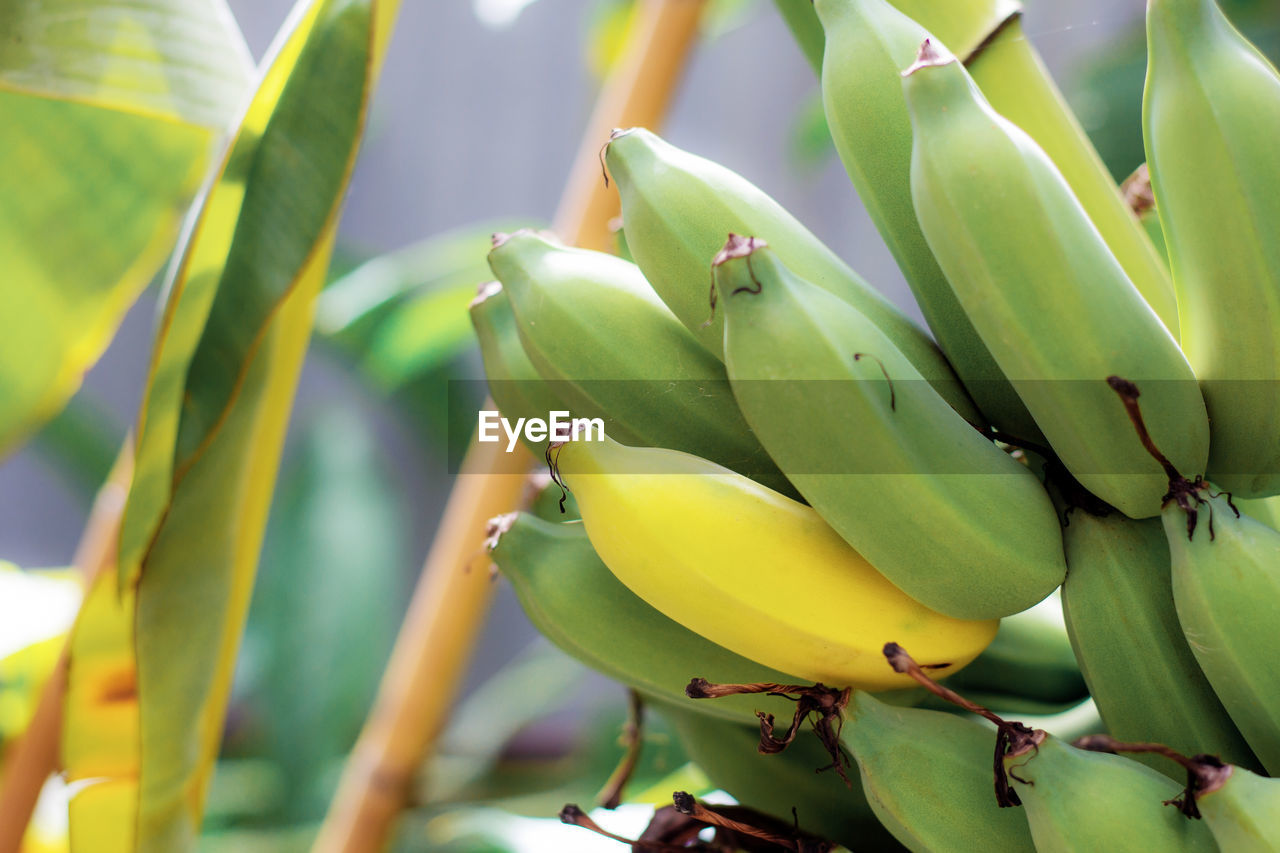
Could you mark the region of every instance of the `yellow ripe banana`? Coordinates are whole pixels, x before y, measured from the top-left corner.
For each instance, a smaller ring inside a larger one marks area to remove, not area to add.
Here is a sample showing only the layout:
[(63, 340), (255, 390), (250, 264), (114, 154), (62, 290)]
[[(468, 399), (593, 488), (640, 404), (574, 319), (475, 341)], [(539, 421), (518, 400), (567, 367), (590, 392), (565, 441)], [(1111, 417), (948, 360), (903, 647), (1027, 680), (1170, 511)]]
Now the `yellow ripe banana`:
[(1209, 422), (1194, 374), (1174, 339), (1131, 282), (1055, 166), (1031, 138), (993, 111), (956, 59), (927, 41), (916, 63), (905, 73), (904, 88), (914, 129), (911, 187), (917, 215), (928, 243), (975, 328), (1065, 466), (1089, 490), (1134, 519), (1158, 515), (1168, 479), (1159, 465), (1148, 456), (1122, 409), (1116, 406), (1105, 378), (1117, 374), (1143, 381), (1148, 424), (1157, 442), (1180, 469), (1203, 471), (1209, 452)]
[(913, 686), (910, 679), (885, 668), (881, 651), (886, 642), (906, 639), (941, 677), (959, 669), (978, 655), (995, 636), (998, 620), (968, 621), (942, 616), (905, 595), (851, 548), (811, 509), (714, 463), (677, 451), (622, 446), (606, 437), (604, 441), (575, 440), (553, 447), (549, 454), (563, 483), (574, 492), (591, 542), (602, 560), (624, 585), (668, 617), (723, 647), (765, 665), (833, 686), (880, 690)]
[(1147, 17), (1149, 56), (1143, 112), (1145, 141), (1156, 207), (1165, 234), (1181, 311), (1182, 344), (1201, 384), (1210, 417), (1211, 439), (1207, 476), (1240, 497), (1259, 497), (1280, 493), (1280, 74), (1229, 22), (1212, 0), (1150, 0)]

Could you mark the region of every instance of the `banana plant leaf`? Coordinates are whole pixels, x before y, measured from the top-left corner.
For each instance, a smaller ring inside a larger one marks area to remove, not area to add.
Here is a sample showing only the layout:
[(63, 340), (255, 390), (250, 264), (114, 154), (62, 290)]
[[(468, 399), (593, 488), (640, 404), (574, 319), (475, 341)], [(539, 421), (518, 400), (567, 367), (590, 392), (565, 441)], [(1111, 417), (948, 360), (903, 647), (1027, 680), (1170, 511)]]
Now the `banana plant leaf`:
[(253, 64), (223, 0), (11, 0), (0, 5), (0, 254), (5, 268), (0, 290), (0, 457), (9, 451), (66, 403), (111, 339), (123, 315), (172, 249), (184, 212), (199, 187), (215, 146), (247, 91)]
[(455, 362), (462, 354), (474, 348), (474, 336), (466, 309), (480, 283), (493, 278), (486, 261), (492, 234), (531, 226), (527, 221), (494, 221), (464, 227), (371, 259), (326, 287), (317, 304), (316, 329), (319, 336), (340, 349), (375, 386), (392, 393)]
[[(230, 684), (293, 393), (310, 333), (315, 297), (323, 283), (334, 240), (338, 211), (352, 168), (369, 101), (398, 4), (392, 0), (306, 0), (298, 4), (264, 64), (262, 76), (215, 177), (190, 223), (170, 275), (136, 434), (135, 473), (123, 516), (116, 599), (136, 596), (136, 605), (124, 611), (130, 639), (121, 652), (136, 665), (136, 691), (119, 690), (116, 704), (136, 715), (136, 741), (120, 751), (120, 764), (86, 775), (69, 749), (68, 774), (97, 780), (80, 788), (72, 802), (72, 838), (93, 838), (93, 849), (176, 851), (193, 849), (221, 733)], [(85, 736), (73, 723), (63, 734), (68, 742)], [(91, 730), (94, 708), (89, 707), (78, 721)], [(72, 692), (78, 669), (72, 657)]]

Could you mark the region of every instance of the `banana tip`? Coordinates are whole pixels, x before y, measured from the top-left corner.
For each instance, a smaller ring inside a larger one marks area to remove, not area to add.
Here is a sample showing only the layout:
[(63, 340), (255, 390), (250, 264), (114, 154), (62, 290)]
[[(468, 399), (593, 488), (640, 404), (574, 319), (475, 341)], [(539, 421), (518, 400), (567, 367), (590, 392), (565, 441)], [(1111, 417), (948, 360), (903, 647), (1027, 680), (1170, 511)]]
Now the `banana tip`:
[(502, 284), (495, 280), (485, 282), (480, 284), (477, 289), (477, 294), (469, 304), (469, 308), (475, 308), (498, 293), (502, 291)]
[(923, 68), (943, 66), (955, 61), (955, 57), (939, 46), (931, 38), (926, 38), (920, 46), (915, 61), (907, 68), (900, 73), (903, 78), (908, 77)]
[(732, 259), (748, 257), (758, 249), (768, 245), (764, 240), (756, 237), (739, 235), (734, 233), (729, 233), (727, 241), (712, 260), (712, 266), (716, 267)]
[(496, 548), (502, 535), (511, 529), (518, 518), (519, 513), (513, 512), (494, 517), (488, 521), (486, 528), (486, 537), (484, 543), (486, 550), (491, 552)]

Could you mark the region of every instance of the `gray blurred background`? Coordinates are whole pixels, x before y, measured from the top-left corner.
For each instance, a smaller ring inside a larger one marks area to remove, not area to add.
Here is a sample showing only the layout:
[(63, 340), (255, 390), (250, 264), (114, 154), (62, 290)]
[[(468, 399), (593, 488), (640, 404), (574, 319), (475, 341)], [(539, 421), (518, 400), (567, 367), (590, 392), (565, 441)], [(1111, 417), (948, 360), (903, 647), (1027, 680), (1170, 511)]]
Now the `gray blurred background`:
[[(470, 0), (405, 0), (342, 221), (341, 241), (349, 252), (362, 256), (387, 251), (462, 225), (502, 217), (542, 224), (551, 218), (593, 99), (595, 85), (582, 50), (592, 4), (578, 0), (538, 0), (503, 28), (481, 23)], [(727, 165), (770, 192), (891, 298), (917, 316), (909, 292), (858, 203), (835, 155), (802, 161), (793, 151), (797, 125), (816, 97), (816, 81), (770, 3), (743, 3), (737, 26), (696, 50), (663, 134), (675, 144)], [(307, 360), (285, 457), (297, 454), (297, 434), (322, 413), (358, 409), (372, 424), (381, 472), (395, 498), (397, 541), (383, 544), (394, 565), (370, 566), (398, 591), (380, 611), (381, 629), (390, 638), (433, 533), (449, 484), (443, 454), (424, 448), (411, 421), (397, 415), (388, 401), (359, 382), (333, 353), (317, 348)], [(0, 464), (0, 557), (28, 567), (65, 565), (72, 554), (88, 509), (85, 499), (44, 455), (28, 448)], [(1070, 71), (1082, 56), (1097, 53), (1143, 13), (1142, 0), (1081, 0), (1065, 3), (1029, 0), (1024, 27), (1060, 81), (1072, 79)], [(132, 419), (143, 387), (154, 306), (154, 288), (129, 315), (113, 347), (87, 378), (84, 392), (123, 430)], [(502, 590), (477, 655), (471, 683), (509, 658), (533, 633), (508, 590)], [(253, 53), (260, 58), (291, 5), (289, 0), (230, 0)], [(1088, 125), (1091, 105), (1083, 98), (1077, 103)], [(478, 362), (471, 361), (464, 373), (478, 378)], [(261, 576), (269, 577), (274, 566), (265, 558)]]

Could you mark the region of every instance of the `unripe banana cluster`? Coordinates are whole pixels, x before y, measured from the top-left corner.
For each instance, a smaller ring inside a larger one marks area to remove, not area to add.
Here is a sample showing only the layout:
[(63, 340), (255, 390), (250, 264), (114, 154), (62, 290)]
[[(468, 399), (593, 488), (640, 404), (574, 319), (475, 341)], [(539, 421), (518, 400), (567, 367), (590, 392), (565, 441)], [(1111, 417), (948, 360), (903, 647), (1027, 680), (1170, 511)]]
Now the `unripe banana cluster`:
[[(534, 231), (496, 236), (489, 260), (495, 276), (471, 306), (491, 391), (505, 417), (536, 418), (558, 410), (605, 421), (606, 438), (534, 444), (582, 515), (571, 522), (524, 513), (495, 519), (490, 551), (536, 626), (573, 656), (638, 691), (671, 718), (713, 780), (742, 799), (857, 849), (1072, 851), (1280, 850), (1280, 734), (1280, 534), (1273, 526), (1280, 486), (1280, 76), (1208, 0), (1149, 0), (1144, 140), (1166, 259), (1106, 175), (1050, 84), (1040, 80), (1035, 108), (968, 43), (949, 48), (887, 0), (815, 0), (826, 40), (821, 89), (839, 157), (918, 299), (929, 333), (907, 318), (777, 203), (743, 177), (639, 129), (614, 132), (603, 157), (621, 196), (626, 251), (635, 260), (570, 248)], [(740, 685), (819, 685), (853, 692), (841, 711), (843, 745), (860, 768), (860, 791), (806, 784), (764, 793), (746, 725), (790, 716), (795, 705), (767, 690), (695, 702), (684, 690), (693, 677)], [(882, 649), (898, 643), (933, 677), (1012, 718), (1037, 717), (996, 751), (1002, 801), (991, 795), (996, 732), (969, 717), (925, 707), (912, 675), (886, 664)], [(1070, 746), (1061, 714), (1093, 706), (1114, 743), (1163, 744), (1194, 772), (1177, 810), (1161, 803), (1177, 797), (1185, 770), (1146, 746), (1129, 758)], [(983, 51), (1030, 50), (996, 38)]]

